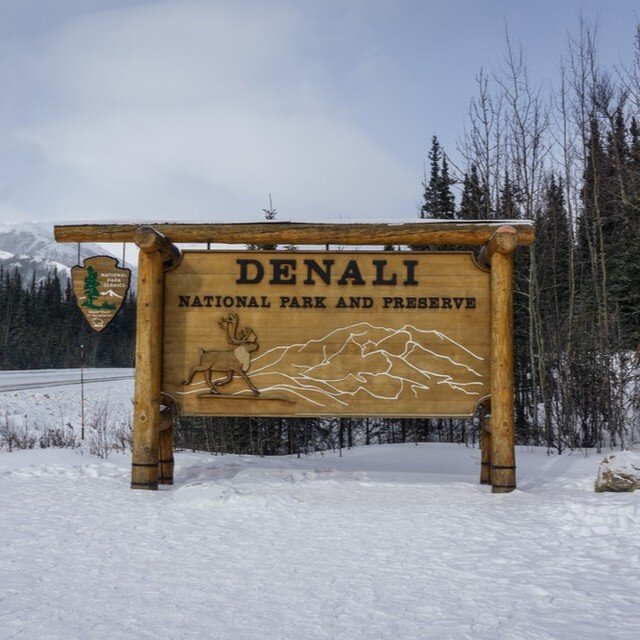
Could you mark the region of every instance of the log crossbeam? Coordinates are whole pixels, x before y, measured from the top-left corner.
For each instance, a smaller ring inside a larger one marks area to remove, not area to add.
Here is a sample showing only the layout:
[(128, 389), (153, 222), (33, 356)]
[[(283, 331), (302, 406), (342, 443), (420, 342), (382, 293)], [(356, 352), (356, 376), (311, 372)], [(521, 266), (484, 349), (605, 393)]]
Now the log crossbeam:
[(496, 253), (504, 255), (512, 254), (520, 243), (517, 230), (512, 226), (508, 226), (504, 225), (499, 227), (491, 236), (485, 245), (483, 245), (478, 256), (478, 263), (483, 266), (490, 268), (492, 259)]
[[(174, 243), (274, 244), (317, 245), (335, 244), (342, 245), (385, 245), (389, 244), (412, 245), (459, 245), (480, 246), (488, 242), (492, 236), (505, 223), (494, 221), (439, 221), (425, 220), (420, 222), (391, 224), (337, 223), (324, 224), (284, 222), (187, 224), (183, 223), (155, 223), (146, 227), (151, 227)], [(132, 242), (141, 225), (129, 224), (88, 225), (59, 225), (54, 228), (55, 239), (60, 242)], [(535, 230), (532, 221), (521, 220), (509, 223), (517, 232), (518, 244), (522, 246), (531, 244), (535, 238)]]
[(155, 228), (148, 226), (140, 226), (133, 235), (133, 240), (140, 250), (148, 254), (158, 253), (162, 257), (163, 263), (165, 268), (169, 268), (179, 262), (181, 255), (180, 249), (173, 244), (165, 235), (159, 232)]

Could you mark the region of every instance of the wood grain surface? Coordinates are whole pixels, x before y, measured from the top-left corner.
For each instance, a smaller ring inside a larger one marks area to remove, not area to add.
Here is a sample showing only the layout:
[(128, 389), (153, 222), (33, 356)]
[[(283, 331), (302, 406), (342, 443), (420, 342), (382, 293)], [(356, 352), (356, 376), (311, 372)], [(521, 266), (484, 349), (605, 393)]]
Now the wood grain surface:
[(148, 253), (142, 250), (139, 254), (136, 329), (135, 385), (131, 488), (154, 490), (158, 487), (159, 437), (161, 418), (160, 412), (161, 396), (161, 360), (164, 278), (161, 253), (155, 252)]
[(492, 311), (491, 332), (491, 472), (492, 492), (497, 493), (508, 493), (516, 488), (513, 365), (513, 255), (509, 253), (494, 253), (491, 263), (491, 307)]
[(472, 416), (478, 403), (489, 394), (490, 358), (490, 274), (476, 264), (472, 252), (233, 252), (185, 251), (179, 265), (165, 274), (162, 390), (174, 399), (183, 415), (259, 416)]
[[(535, 228), (530, 220), (506, 221), (443, 221), (425, 220), (420, 222), (392, 224), (338, 223), (313, 223), (275, 222), (219, 224), (175, 223), (148, 223), (158, 232), (165, 235), (172, 243), (284, 244), (305, 245), (337, 244), (342, 245), (377, 245), (398, 244), (415, 245), (436, 244), (480, 246), (487, 242), (499, 227), (508, 224), (516, 230), (519, 246), (530, 245), (535, 239)], [(59, 225), (54, 228), (55, 239), (59, 242), (132, 242), (140, 224), (106, 224), (96, 225), (86, 224), (82, 225)]]

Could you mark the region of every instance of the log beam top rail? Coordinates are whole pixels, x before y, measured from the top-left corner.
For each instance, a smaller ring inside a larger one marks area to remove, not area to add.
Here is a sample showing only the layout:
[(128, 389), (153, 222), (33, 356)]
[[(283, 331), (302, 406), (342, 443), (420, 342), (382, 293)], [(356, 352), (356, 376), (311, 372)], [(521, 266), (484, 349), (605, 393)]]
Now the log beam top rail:
[(533, 222), (528, 220), (461, 221), (424, 220), (419, 222), (401, 223), (307, 223), (282, 222), (230, 223), (148, 223), (55, 225), (54, 230), (55, 239), (59, 242), (134, 242), (135, 235), (141, 226), (152, 227), (173, 243), (273, 244), (320, 245), (326, 244), (369, 245), (403, 244), (408, 245), (438, 244), (479, 246), (486, 244), (500, 227), (508, 225), (516, 231), (517, 245), (524, 246), (532, 244), (535, 239), (535, 230)]
[(518, 234), (515, 228), (510, 225), (505, 225), (499, 227), (492, 235), (487, 243), (483, 245), (478, 256), (478, 262), (485, 267), (490, 268), (493, 255), (497, 253), (505, 255), (511, 254), (517, 247), (519, 243), (518, 238)]
[(145, 226), (140, 226), (134, 234), (134, 241), (141, 251), (148, 253), (158, 252), (163, 258), (166, 267), (173, 266), (179, 262), (181, 255), (180, 250), (163, 235), (157, 231), (153, 227)]

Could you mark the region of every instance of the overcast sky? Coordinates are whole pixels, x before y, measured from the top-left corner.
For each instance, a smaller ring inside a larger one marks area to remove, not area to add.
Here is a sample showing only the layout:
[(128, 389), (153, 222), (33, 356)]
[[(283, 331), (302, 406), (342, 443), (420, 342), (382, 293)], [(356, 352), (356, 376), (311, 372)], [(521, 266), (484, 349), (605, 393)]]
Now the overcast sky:
[(602, 60), (609, 65), (630, 60), (640, 6), (637, 1), (492, 1), (484, 0), (204, 1), (142, 2), (122, 0), (0, 0), (0, 221), (148, 220), (221, 221), (260, 219), (271, 192), (281, 220), (415, 218), (419, 204), (423, 167), (433, 133), (453, 157), (480, 66), (496, 67), (504, 48), (505, 20), (514, 39), (524, 45), (535, 80), (555, 81), (558, 59), (565, 51), (567, 29), (575, 31), (581, 10), (586, 18), (600, 16)]

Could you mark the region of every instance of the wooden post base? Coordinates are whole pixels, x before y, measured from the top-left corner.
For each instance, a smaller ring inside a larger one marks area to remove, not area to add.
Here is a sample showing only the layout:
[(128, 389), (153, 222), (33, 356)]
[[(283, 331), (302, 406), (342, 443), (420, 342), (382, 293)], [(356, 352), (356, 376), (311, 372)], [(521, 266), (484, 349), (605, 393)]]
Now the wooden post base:
[(481, 436), (480, 440), (481, 444), (481, 459), (480, 484), (491, 485), (491, 428), (490, 426), (491, 416), (488, 409), (484, 407), (481, 424)]
[(160, 431), (159, 438), (160, 442), (159, 453), (159, 475), (158, 480), (159, 484), (168, 485), (172, 485), (174, 480), (174, 468), (173, 445), (173, 427), (172, 425), (167, 428)]
[(158, 478), (159, 484), (168, 485), (172, 485), (174, 480), (173, 434), (174, 418), (174, 411), (172, 405), (168, 405), (161, 413), (161, 417), (159, 437), (159, 476)]
[(144, 463), (134, 462), (132, 463), (131, 480), (131, 489), (150, 490), (158, 490), (158, 463)]
[(516, 489), (515, 476), (516, 466), (498, 466), (492, 465), (491, 470), (491, 475), (492, 493), (510, 493)]
[(173, 485), (174, 483), (173, 473), (174, 469), (174, 458), (161, 459), (159, 462), (160, 466), (159, 478), (158, 483), (164, 485)]

